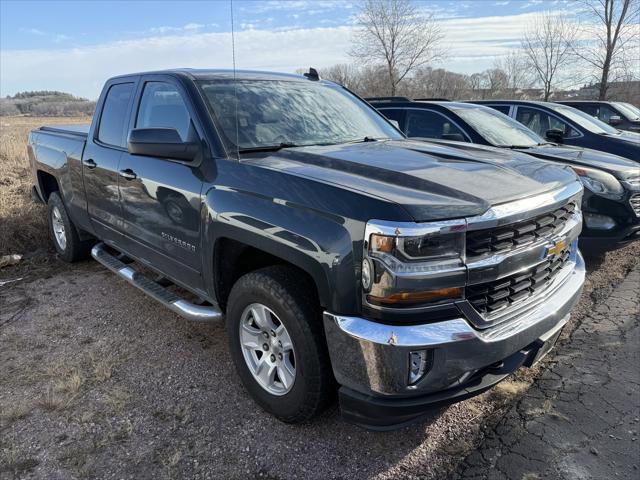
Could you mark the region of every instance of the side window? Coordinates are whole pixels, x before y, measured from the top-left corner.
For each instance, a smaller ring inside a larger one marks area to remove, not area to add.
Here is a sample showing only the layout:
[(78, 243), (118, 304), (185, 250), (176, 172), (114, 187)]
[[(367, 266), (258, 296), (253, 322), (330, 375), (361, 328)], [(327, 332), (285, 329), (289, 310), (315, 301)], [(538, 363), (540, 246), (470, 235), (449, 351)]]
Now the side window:
[(509, 115), (510, 110), (510, 106), (508, 105), (490, 105), (492, 108), (506, 115)]
[(517, 110), (516, 120), (523, 124), (544, 138), (548, 130), (552, 129), (561, 130), (564, 134), (564, 138), (571, 138), (581, 135), (568, 124), (560, 119), (541, 110), (520, 106), (519, 106)]
[(463, 132), (446, 117), (436, 112), (427, 110), (408, 110), (407, 113), (405, 133), (409, 137), (420, 137), (440, 139), (447, 138), (446, 135), (458, 134), (464, 136)]
[(136, 128), (173, 128), (177, 130), (183, 141), (187, 140), (188, 132), (190, 124), (190, 117), (184, 101), (177, 88), (172, 84), (161, 82), (147, 82), (144, 88), (135, 125)]
[(398, 122), (399, 128), (402, 128), (402, 122), (404, 114), (404, 111), (401, 109), (381, 109), (380, 111), (384, 116), (390, 120), (394, 120), (394, 121)]
[(577, 108), (592, 116), (597, 117), (598, 115), (598, 109), (596, 106), (592, 105), (569, 105), (575, 108)]
[(122, 147), (125, 147), (124, 132), (125, 126), (128, 122), (127, 116), (129, 103), (133, 92), (134, 83), (125, 83), (121, 84), (114, 84), (109, 88), (102, 110), (98, 131), (98, 140), (105, 144)]
[(620, 114), (609, 107), (605, 105), (600, 105), (599, 111), (598, 114), (598, 118), (603, 122), (608, 124), (611, 117), (614, 116), (620, 116)]

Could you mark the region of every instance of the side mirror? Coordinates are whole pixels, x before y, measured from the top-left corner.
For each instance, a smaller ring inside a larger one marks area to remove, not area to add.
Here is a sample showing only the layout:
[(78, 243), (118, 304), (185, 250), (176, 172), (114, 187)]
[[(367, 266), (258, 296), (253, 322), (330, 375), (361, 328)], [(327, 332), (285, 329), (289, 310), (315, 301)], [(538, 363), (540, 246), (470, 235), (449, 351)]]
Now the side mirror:
[(387, 119), (396, 129), (400, 130), (400, 125), (398, 121), (393, 119)]
[(620, 125), (622, 122), (622, 118), (619, 116), (611, 116), (609, 119), (609, 125), (614, 126)]
[(562, 130), (556, 129), (550, 129), (545, 132), (545, 138), (550, 141), (554, 143), (563, 143), (564, 133)]
[(193, 161), (199, 152), (199, 146), (194, 142), (184, 142), (175, 128), (140, 128), (131, 130), (128, 139), (128, 150), (130, 154), (181, 160), (186, 161)]
[(465, 139), (463, 135), (459, 133), (453, 133), (449, 134), (443, 134), (441, 137), (442, 140), (456, 141), (459, 142), (465, 142)]

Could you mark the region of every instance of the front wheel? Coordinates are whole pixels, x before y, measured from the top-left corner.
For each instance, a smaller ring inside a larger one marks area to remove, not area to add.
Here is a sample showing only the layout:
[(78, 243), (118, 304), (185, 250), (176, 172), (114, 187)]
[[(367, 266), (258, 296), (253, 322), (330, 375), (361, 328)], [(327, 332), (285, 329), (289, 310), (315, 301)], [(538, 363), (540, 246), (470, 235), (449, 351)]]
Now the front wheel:
[(237, 281), (230, 294), (227, 311), (227, 330), (231, 353), (239, 375), (245, 387), (260, 406), (285, 422), (296, 423), (308, 420), (320, 413), (333, 399), (334, 383), (322, 327), (320, 311), (309, 289), (313, 287), (296, 271), (285, 266), (270, 267), (246, 274)]

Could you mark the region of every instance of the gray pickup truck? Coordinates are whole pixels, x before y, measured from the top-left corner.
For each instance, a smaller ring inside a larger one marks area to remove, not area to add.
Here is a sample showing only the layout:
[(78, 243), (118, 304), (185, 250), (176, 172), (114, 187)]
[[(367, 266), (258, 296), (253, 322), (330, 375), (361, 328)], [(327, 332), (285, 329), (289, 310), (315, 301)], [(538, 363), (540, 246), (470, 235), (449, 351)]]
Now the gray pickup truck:
[(285, 422), (306, 422), (338, 397), (344, 418), (370, 428), (389, 429), (419, 418), (433, 406), (461, 400), (490, 388), (522, 365), (532, 365), (552, 347), (581, 291), (586, 271), (576, 241), (581, 229), (581, 184), (570, 170), (539, 162), (517, 152), (492, 150), (468, 152), (452, 146), (410, 141), (374, 109), (347, 90), (310, 73), (304, 76), (253, 72), (174, 70), (113, 77), (105, 84), (91, 127), (42, 127), (31, 132), (28, 149), (36, 198), (47, 204), (52, 241), (61, 259), (75, 261), (88, 255), (186, 319), (225, 323), (230, 351), (242, 383), (259, 405)]

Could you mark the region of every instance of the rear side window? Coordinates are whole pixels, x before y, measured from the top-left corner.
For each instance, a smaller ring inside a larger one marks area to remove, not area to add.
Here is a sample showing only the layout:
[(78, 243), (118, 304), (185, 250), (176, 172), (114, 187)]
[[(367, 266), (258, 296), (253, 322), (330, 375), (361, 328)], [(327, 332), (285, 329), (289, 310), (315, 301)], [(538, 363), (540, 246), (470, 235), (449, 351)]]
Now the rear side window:
[(396, 121), (401, 127), (404, 114), (403, 110), (399, 109), (380, 109), (380, 113), (382, 113), (388, 119)]
[(422, 110), (408, 110), (406, 120), (406, 135), (409, 137), (419, 137), (439, 139), (451, 139), (450, 135), (457, 134), (465, 138), (463, 132), (446, 117), (434, 111)]
[(127, 116), (129, 103), (133, 92), (134, 83), (113, 84), (109, 89), (102, 110), (98, 132), (98, 140), (103, 143), (114, 146), (125, 147), (124, 134), (125, 126), (128, 122)]
[(172, 128), (178, 131), (183, 141), (187, 140), (188, 132), (190, 125), (190, 116), (184, 101), (176, 86), (168, 83), (160, 82), (148, 82), (145, 85), (141, 100), (135, 127), (138, 128)]
[(510, 106), (508, 105), (490, 105), (492, 108), (506, 115), (509, 115), (510, 110)]

